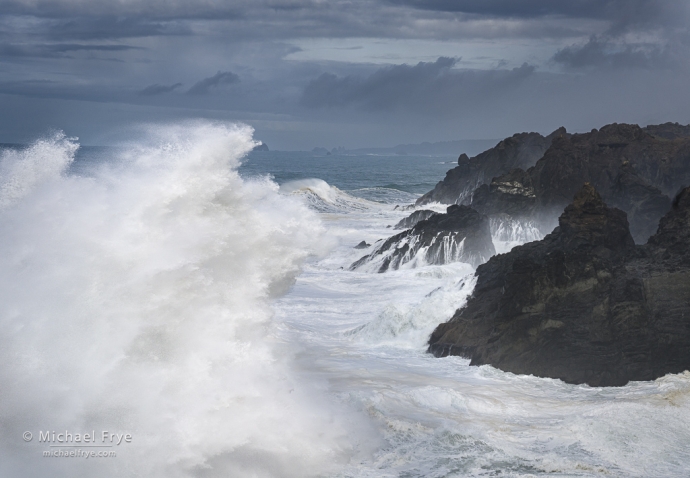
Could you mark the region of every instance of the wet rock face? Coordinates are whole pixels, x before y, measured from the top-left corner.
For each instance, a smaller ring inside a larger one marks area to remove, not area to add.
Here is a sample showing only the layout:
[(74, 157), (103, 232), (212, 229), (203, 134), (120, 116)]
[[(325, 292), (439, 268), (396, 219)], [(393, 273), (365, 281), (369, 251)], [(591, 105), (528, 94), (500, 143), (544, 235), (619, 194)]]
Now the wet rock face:
[(561, 134), (566, 134), (565, 129), (561, 128), (550, 135), (545, 137), (537, 133), (521, 133), (505, 139), (492, 148), (472, 158), (463, 153), (459, 158), (457, 167), (448, 171), (444, 180), (438, 183), (434, 189), (417, 200), (416, 205), (418, 206), (434, 202), (449, 204), (461, 204), (470, 197), (476, 188), (484, 184), (489, 184), (494, 177), (507, 173), (516, 168), (527, 169), (535, 164), (543, 155), (550, 145), (553, 138)]
[(438, 356), (451, 354), (469, 357), (472, 365), (490, 364), (506, 371), (561, 379), (570, 383), (585, 383), (595, 386), (620, 386), (631, 380), (652, 380), (665, 374), (682, 372), (690, 367), (690, 188), (684, 190), (675, 200), (673, 209), (661, 220), (657, 233), (644, 246), (636, 246), (629, 232), (625, 212), (607, 206), (592, 186), (586, 184), (559, 218), (559, 226), (542, 240), (516, 247), (509, 253), (497, 256), (477, 268), (477, 285), (465, 308), (457, 311), (449, 322), (439, 325), (430, 338), (429, 351)]
[(489, 222), (487, 217), (466, 206), (451, 205), (445, 214), (433, 214), (428, 219), (420, 221), (412, 228), (384, 241), (370, 253), (349, 266), (351, 271), (357, 269), (384, 272), (391, 269), (395, 270), (407, 264), (411, 267), (429, 264), (444, 264), (454, 262), (466, 262), (476, 266), (488, 260), (495, 252), (491, 237)]

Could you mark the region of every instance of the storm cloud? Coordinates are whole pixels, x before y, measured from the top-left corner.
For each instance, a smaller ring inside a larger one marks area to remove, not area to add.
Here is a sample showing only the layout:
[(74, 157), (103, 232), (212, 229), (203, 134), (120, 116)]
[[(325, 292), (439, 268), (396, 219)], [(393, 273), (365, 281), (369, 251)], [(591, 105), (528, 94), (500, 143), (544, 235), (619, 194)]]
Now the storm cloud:
[(431, 114), (446, 113), (462, 106), (469, 101), (477, 101), (488, 95), (495, 96), (520, 83), (534, 72), (534, 67), (527, 64), (510, 70), (469, 71), (452, 69), (460, 61), (454, 58), (440, 57), (434, 62), (421, 62), (413, 66), (404, 64), (385, 67), (364, 78), (351, 76), (340, 78), (332, 74), (325, 73), (309, 83), (304, 90), (302, 101), (304, 105), (312, 108), (357, 106), (367, 110), (397, 111), (402, 110)]
[(554, 61), (571, 68), (601, 67), (618, 68), (665, 68), (673, 65), (667, 48), (655, 44), (643, 43), (632, 44), (628, 43), (622, 43), (592, 36), (587, 43), (569, 46), (558, 51), (554, 56)]
[(670, 0), (323, 0), (237, 0), (230, 2), (171, 0), (4, 0), (0, 6), (0, 104), (13, 114), (0, 119), (0, 142), (43, 133), (46, 127), (64, 129), (69, 133), (97, 143), (107, 129), (143, 121), (173, 120), (199, 117), (246, 122), (255, 127), (258, 137), (278, 149), (311, 149), (314, 145), (383, 146), (400, 143), (498, 137), (520, 130), (551, 131), (559, 126), (587, 130), (610, 121), (643, 123), (669, 121), (690, 122), (690, 99), (685, 86), (690, 63), (690, 2)]
[(176, 84), (168, 85), (154, 84), (146, 87), (139, 92), (140, 95), (145, 96), (153, 96), (157, 95), (171, 92), (178, 88), (182, 86), (182, 83), (174, 83)]
[(224, 85), (228, 85), (240, 82), (239, 76), (229, 71), (224, 72), (218, 71), (215, 75), (203, 79), (196, 83), (188, 90), (187, 94), (198, 95), (203, 95), (208, 93), (210, 89)]
[(10, 44), (6, 44), (0, 45), (0, 57), (4, 56), (9, 57), (54, 57), (64, 55), (73, 52), (119, 52), (140, 49), (139, 47), (124, 45), (81, 44)]

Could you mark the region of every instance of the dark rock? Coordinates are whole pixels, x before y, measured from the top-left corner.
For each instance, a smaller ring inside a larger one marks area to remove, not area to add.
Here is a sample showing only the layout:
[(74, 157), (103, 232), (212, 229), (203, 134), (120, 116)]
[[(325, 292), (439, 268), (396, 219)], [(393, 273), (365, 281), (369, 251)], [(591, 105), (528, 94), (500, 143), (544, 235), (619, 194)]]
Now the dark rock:
[[(595, 187), (607, 204), (624, 210), (628, 215), (632, 235), (637, 243), (644, 243), (654, 231), (659, 219), (670, 209), (670, 199), (682, 185), (690, 183), (690, 137), (681, 136), (684, 127), (674, 125), (676, 137), (666, 131), (667, 125), (655, 127), (673, 139), (656, 137), (649, 133), (654, 127), (641, 128), (635, 125), (613, 124), (585, 134), (561, 135), (553, 139), (549, 148), (534, 166), (523, 173), (513, 171), (494, 178), (489, 186), (477, 189), (470, 202), (478, 211), (491, 216), (501, 213), (528, 217), (540, 224), (544, 232), (551, 230), (556, 218), (581, 186), (587, 181)], [(535, 195), (530, 199), (508, 194), (510, 188), (497, 186), (516, 181)]]
[(475, 191), (472, 200), (472, 207), (483, 214), (507, 214), (512, 217), (529, 217), (533, 215), (537, 199), (530, 175), (522, 169), (514, 169), (507, 174), (494, 178), (489, 185), (482, 185)]
[(661, 219), (657, 233), (651, 237), (647, 245), (648, 252), (654, 259), (656, 264), (660, 264), (662, 268), (670, 267), (677, 268), (690, 267), (690, 188), (685, 188), (674, 198), (672, 211)]
[(417, 206), (435, 202), (448, 204), (461, 203), (470, 197), (475, 189), (484, 184), (491, 182), (492, 178), (507, 173), (516, 168), (526, 169), (534, 165), (543, 155), (550, 145), (554, 137), (567, 134), (564, 128), (560, 128), (546, 137), (536, 133), (521, 133), (505, 139), (492, 148), (472, 158), (463, 153), (459, 158), (457, 167), (448, 171), (443, 181), (439, 182), (433, 190), (419, 198), (416, 202)]
[(640, 177), (628, 161), (624, 161), (620, 166), (618, 174), (614, 180), (610, 195), (606, 201), (613, 206), (627, 212), (631, 233), (636, 242), (641, 243), (645, 241), (656, 232), (659, 218), (670, 209), (671, 202), (669, 197)]
[(496, 253), (492, 242), (488, 218), (467, 206), (451, 205), (445, 214), (434, 214), (427, 219), (419, 222), (412, 228), (388, 239), (378, 246), (368, 255), (361, 258), (350, 266), (350, 271), (367, 265), (381, 273), (391, 269), (396, 269), (409, 262), (424, 264), (443, 264), (453, 262), (466, 262), (475, 266), (484, 262)]
[(353, 247), (356, 249), (365, 249), (371, 246), (372, 245), (365, 242), (367, 241), (361, 241), (360, 243)]
[(261, 151), (265, 152), (269, 151), (267, 144), (263, 143), (260, 144), (254, 147), (252, 151)]
[(397, 223), (394, 227), (394, 229), (408, 229), (413, 227), (419, 222), (427, 219), (436, 213), (430, 210), (419, 210), (414, 212), (409, 216), (403, 219)]
[(672, 210), (661, 219), (657, 232), (646, 245), (636, 246), (629, 232), (625, 212), (606, 206), (592, 185), (584, 185), (559, 219), (559, 226), (542, 240), (517, 247), (507, 254), (496, 256), (477, 268), (477, 286), (466, 306), (458, 311), (449, 322), (439, 325), (430, 338), (429, 351), (437, 356), (460, 355), (471, 359), (471, 365), (491, 364), (505, 371), (561, 379), (569, 383), (585, 383), (595, 386), (618, 386), (633, 380), (652, 380), (669, 373), (678, 373), (690, 368), (690, 209), (690, 188), (684, 189), (674, 202)]
[(668, 122), (660, 125), (650, 125), (643, 128), (649, 134), (658, 138), (662, 138), (671, 140), (679, 138), (690, 138), (690, 125), (681, 125), (678, 123), (672, 123)]

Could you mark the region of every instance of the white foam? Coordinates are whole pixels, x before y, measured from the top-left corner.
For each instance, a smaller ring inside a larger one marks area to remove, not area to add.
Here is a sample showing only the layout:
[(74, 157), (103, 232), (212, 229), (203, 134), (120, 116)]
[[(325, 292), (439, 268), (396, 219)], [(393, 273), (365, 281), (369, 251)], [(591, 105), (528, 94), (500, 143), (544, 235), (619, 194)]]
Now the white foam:
[(380, 209), (381, 205), (365, 199), (352, 196), (320, 179), (312, 178), (307, 178), (298, 180), (286, 182), (280, 186), (280, 191), (283, 193), (302, 197), (308, 206), (319, 212), (326, 213), (346, 213), (356, 211), (364, 211), (372, 209)]
[(43, 183), (53, 180), (66, 170), (73, 160), (74, 154), (78, 148), (75, 138), (67, 138), (64, 133), (58, 132), (49, 137), (37, 141), (25, 150), (6, 149), (2, 151), (0, 158), (0, 208), (9, 206), (12, 202), (21, 198)]
[(370, 458), (345, 465), (335, 477), (356, 477), (567, 476), (645, 477), (650, 476), (686, 477), (690, 453), (685, 445), (690, 439), (690, 374), (669, 375), (654, 382), (632, 383), (624, 387), (602, 388), (566, 384), (560, 381), (506, 373), (489, 366), (471, 367), (466, 359), (455, 357), (438, 359), (424, 352), (429, 334), (436, 325), (449, 319), (467, 298), (474, 279), (460, 264), (403, 269), (379, 275), (337, 269), (352, 262), (353, 255), (365, 253), (351, 249), (356, 239), (366, 237), (369, 242), (390, 236), (392, 231), (380, 228), (391, 218), (379, 218), (379, 229), (371, 214), (360, 213), (338, 216), (328, 222), (329, 233), (348, 240), (325, 259), (311, 263), (297, 280), (294, 289), (276, 305), (279, 317), (286, 324), (285, 337), (306, 344), (301, 359), (315, 374), (328, 377), (331, 392), (345, 404), (360, 408), (377, 426), (386, 441)]
[(410, 304), (404, 303), (389, 303), (379, 312), (374, 320), (356, 328), (348, 333), (353, 339), (379, 345), (383, 344), (388, 345), (392, 344), (413, 349), (426, 349), (427, 344), (430, 334), (438, 324), (448, 320), (458, 308), (464, 305), (475, 284), (474, 269), (468, 264), (459, 263), (450, 270), (435, 266), (425, 267), (419, 270), (415, 277), (421, 281), (425, 278), (446, 278), (447, 282), (441, 286), (429, 292), (421, 301)]
[[(319, 392), (319, 383), (297, 375), (290, 348), (275, 340), (269, 299), (288, 290), (307, 255), (322, 252), (322, 228), (315, 215), (297, 201), (278, 194), (278, 187), (269, 181), (245, 182), (235, 172), (241, 157), (254, 146), (249, 127), (198, 123), (149, 129), (148, 142), (130, 146), (89, 178), (64, 175), (77, 144), (59, 135), (40, 141), (22, 153), (5, 153), (2, 157), (4, 211), (0, 211), (0, 424), (0, 476), (124, 476), (169, 477), (194, 476), (312, 476), (326, 472), (354, 452), (347, 436), (353, 421), (334, 414), (330, 401)], [(36, 438), (45, 429), (78, 433), (94, 430), (133, 434), (131, 445), (117, 447), (118, 458), (85, 460), (40, 457), (46, 444), (22, 441), (22, 433), (31, 430)]]

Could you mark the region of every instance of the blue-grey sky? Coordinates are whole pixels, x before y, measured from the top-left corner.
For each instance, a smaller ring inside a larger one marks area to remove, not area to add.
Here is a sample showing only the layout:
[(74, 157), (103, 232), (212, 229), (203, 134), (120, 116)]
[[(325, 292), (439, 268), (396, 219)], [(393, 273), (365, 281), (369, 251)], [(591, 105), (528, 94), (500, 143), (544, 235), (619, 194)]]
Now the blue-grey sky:
[(275, 149), (387, 146), (403, 143), (503, 137), (519, 131), (549, 132), (562, 125), (572, 131), (583, 131), (612, 122), (654, 123), (672, 121), (690, 124), (690, 31), (690, 1), (684, 0), (106, 0), (2, 0), (0, 10), (0, 142), (23, 142), (57, 128), (80, 138), (84, 144), (108, 144), (128, 136), (137, 123), (200, 118), (243, 121), (255, 127), (256, 137)]

